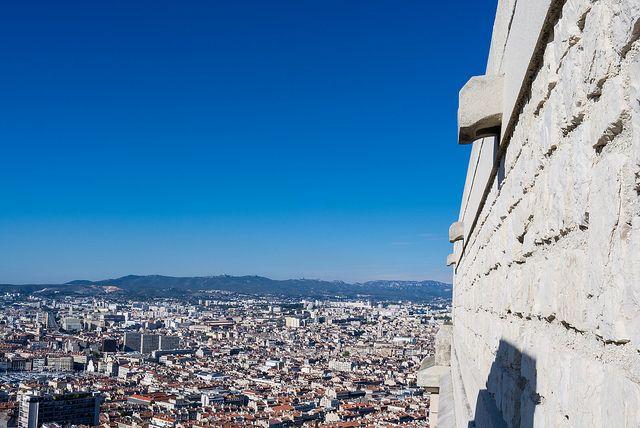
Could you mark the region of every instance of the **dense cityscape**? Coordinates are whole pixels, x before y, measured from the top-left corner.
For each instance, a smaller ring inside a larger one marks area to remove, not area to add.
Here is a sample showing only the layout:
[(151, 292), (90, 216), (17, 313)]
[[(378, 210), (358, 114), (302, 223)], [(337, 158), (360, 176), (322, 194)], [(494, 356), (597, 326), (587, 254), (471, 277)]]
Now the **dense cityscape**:
[(310, 300), (239, 295), (226, 291), (211, 291), (208, 299), (157, 298), (131, 302), (120, 296), (40, 296), (36, 294), (5, 293), (0, 318), (0, 427), (79, 426), (101, 426), (105, 428), (174, 428), (221, 426), (260, 426), (268, 428), (308, 425), (327, 427), (429, 426), (430, 393), (417, 385), (417, 373), (424, 358), (434, 355), (435, 334), (450, 315), (450, 300), (436, 298), (426, 303), (403, 301)]

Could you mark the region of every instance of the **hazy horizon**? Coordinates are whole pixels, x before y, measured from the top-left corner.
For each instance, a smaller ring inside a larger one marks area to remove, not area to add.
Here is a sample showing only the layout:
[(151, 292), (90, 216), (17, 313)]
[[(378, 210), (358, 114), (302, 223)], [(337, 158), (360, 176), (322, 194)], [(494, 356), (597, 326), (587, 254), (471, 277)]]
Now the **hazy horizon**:
[(156, 276), (180, 278), (211, 278), (223, 276), (236, 277), (264, 277), (273, 280), (279, 281), (294, 280), (298, 280), (302, 279), (307, 280), (315, 280), (328, 282), (341, 281), (348, 284), (364, 283), (368, 282), (381, 281), (417, 282), (430, 281), (434, 281), (447, 284), (451, 284), (451, 282), (435, 280), (430, 278), (420, 279), (400, 279), (394, 278), (374, 279), (362, 281), (347, 281), (336, 278), (334, 279), (328, 279), (308, 277), (298, 278), (279, 278), (256, 274), (233, 275), (224, 273), (217, 275), (180, 275), (176, 276), (172, 275), (146, 274), (131, 274), (110, 278), (93, 279), (83, 278), (78, 278), (70, 280), (55, 282), (33, 283), (29, 282), (19, 283), (0, 283), (0, 285), (55, 285), (71, 283), (75, 281), (100, 282), (104, 281), (115, 280), (129, 276), (138, 276), (142, 277), (149, 276)]

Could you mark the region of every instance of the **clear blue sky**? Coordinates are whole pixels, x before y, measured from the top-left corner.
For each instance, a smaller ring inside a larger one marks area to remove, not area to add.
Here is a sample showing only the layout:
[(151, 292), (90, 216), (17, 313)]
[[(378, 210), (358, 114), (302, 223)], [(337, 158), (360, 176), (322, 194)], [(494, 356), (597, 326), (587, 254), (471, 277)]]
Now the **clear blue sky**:
[(277, 279), (306, 277), (352, 282), (379, 279), (420, 279), (451, 280), (451, 269), (446, 267), (448, 225), (457, 219), (470, 147), (456, 145), (457, 92), (471, 76), (484, 73), (497, 1), (268, 0), (196, 1), (24, 1), (4, 3), (0, 21), (0, 149), (0, 283), (53, 283), (81, 279), (98, 280), (132, 274), (187, 276), (256, 274)]

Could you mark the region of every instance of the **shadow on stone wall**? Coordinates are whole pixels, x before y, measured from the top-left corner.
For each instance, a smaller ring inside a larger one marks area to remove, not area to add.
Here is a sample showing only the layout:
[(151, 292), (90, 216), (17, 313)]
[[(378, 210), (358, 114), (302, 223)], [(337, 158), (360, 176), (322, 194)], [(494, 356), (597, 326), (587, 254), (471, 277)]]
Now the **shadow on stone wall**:
[(536, 361), (530, 355), (520, 352), (517, 348), (506, 341), (500, 340), (496, 356), (491, 368), (485, 389), (480, 390), (478, 394), (474, 420), (469, 423), (469, 428), (499, 427), (518, 428), (533, 428), (535, 407), (542, 401), (536, 390)]

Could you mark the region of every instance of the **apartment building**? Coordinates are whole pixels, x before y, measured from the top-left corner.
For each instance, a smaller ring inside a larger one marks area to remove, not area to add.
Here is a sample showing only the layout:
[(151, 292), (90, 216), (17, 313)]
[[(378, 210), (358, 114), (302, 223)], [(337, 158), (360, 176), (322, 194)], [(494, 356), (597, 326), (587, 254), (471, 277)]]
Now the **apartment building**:
[(100, 411), (101, 395), (96, 392), (76, 392), (64, 394), (36, 396), (38, 395), (25, 395), (21, 397), (18, 424), (18, 428), (37, 428), (46, 423), (51, 423), (55, 422), (62, 426), (69, 425), (82, 425), (95, 426), (99, 424), (99, 415)]

